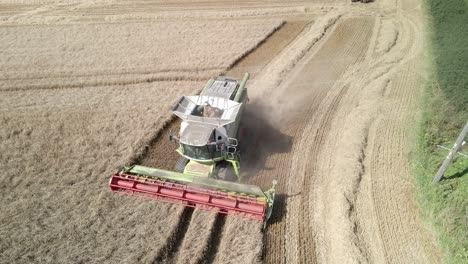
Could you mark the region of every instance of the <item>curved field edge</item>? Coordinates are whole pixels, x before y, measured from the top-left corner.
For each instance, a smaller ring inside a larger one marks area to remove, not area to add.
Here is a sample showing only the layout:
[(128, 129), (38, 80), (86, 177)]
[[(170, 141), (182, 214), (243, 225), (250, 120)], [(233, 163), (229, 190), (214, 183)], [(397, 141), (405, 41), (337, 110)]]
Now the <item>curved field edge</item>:
[[(468, 39), (468, 7), (464, 1), (458, 0), (443, 1), (437, 0), (425, 0), (424, 4), (428, 15), (428, 33), (426, 37), (429, 44), (427, 54), (431, 77), (427, 81), (425, 93), (422, 103), (423, 107), (423, 115), (419, 127), (418, 143), (413, 158), (413, 171), (416, 177), (419, 194), (419, 202), (421, 206), (423, 215), (437, 233), (439, 242), (444, 250), (444, 263), (464, 263), (468, 262), (468, 207), (468, 159), (459, 156), (455, 158), (445, 174), (439, 185), (432, 184), (432, 179), (448, 153), (436, 145), (441, 145), (451, 148), (468, 119), (468, 69), (468, 50), (466, 46)], [(464, 146), (460, 151), (466, 153), (468, 148)]]

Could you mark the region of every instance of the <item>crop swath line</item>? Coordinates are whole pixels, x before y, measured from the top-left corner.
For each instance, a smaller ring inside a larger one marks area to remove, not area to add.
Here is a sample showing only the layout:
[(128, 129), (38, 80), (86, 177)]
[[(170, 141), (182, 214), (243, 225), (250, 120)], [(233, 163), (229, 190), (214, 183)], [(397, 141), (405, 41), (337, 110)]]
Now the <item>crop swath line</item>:
[(188, 81), (194, 82), (203, 81), (207, 79), (202, 76), (176, 76), (158, 77), (160, 76), (153, 77), (149, 76), (149, 77), (134, 78), (129, 80), (118, 80), (120, 79), (106, 81), (102, 80), (95, 81), (83, 80), (72, 80), (68, 83), (37, 84), (27, 85), (29, 84), (20, 86), (16, 85), (4, 87), (2, 88), (0, 83), (0, 91), (10, 91), (33, 90), (53, 90), (71, 88), (103, 87), (124, 86), (137, 84), (158, 82), (181, 81), (187, 82)]
[(156, 262), (172, 262), (171, 260), (174, 258), (180, 247), (183, 241), (193, 214), (194, 209), (189, 207), (185, 207), (183, 212), (179, 220), (178, 226), (175, 230), (171, 237), (167, 242), (167, 243), (160, 251), (157, 258), (156, 257)]
[(17, 75), (17, 71), (9, 71), (5, 70), (2, 74), (8, 74), (8, 77), (0, 76), (0, 81), (22, 80), (26, 79), (31, 80), (52, 79), (67, 78), (76, 78), (83, 77), (87, 78), (94, 77), (104, 77), (130, 75), (130, 76), (139, 75), (147, 75), (168, 74), (179, 75), (198, 74), (206, 72), (219, 71), (225, 70), (225, 67), (220, 66), (216, 67), (207, 67), (185, 68), (181, 67), (163, 68), (154, 69), (154, 65), (147, 65), (143, 67), (138, 68), (108, 69), (99, 69), (83, 71), (73, 68), (67, 70), (47, 72), (42, 71), (28, 72), (26, 76)]
[(225, 225), (226, 219), (226, 215), (222, 214), (218, 214), (216, 217), (214, 224), (214, 227), (209, 238), (209, 244), (206, 250), (202, 253), (203, 258), (202, 258), (197, 262), (200, 263), (214, 263), (215, 258), (218, 251), (218, 249), (223, 234), (223, 230)]

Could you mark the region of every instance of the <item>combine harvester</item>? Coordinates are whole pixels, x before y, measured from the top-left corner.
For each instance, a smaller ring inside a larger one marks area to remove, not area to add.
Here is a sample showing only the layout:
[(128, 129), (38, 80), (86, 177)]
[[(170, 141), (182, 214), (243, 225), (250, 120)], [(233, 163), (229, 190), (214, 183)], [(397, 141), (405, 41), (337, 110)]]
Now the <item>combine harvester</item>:
[(240, 157), (237, 137), (241, 116), (247, 100), (247, 94), (246, 83), (249, 77), (247, 72), (240, 84), (237, 79), (222, 77), (210, 79), (199, 96), (182, 96), (173, 107), (172, 112), (182, 119), (181, 128), (177, 136), (171, 132), (168, 140), (175, 140), (178, 145), (177, 152), (181, 155), (175, 167), (175, 172), (136, 165), (122, 168), (110, 178), (110, 187), (112, 191), (186, 206), (231, 215), (235, 215), (260, 221), (265, 225), (271, 214), (274, 202), (276, 181), (273, 181), (273, 185), (270, 190), (263, 192), (258, 186), (240, 184)]

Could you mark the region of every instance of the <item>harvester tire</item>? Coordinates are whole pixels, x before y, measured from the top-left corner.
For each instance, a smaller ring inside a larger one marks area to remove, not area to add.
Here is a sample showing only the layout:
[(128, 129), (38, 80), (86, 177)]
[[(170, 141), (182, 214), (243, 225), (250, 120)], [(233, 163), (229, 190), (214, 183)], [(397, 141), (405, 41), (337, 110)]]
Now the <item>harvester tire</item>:
[(181, 173), (183, 173), (185, 169), (185, 167), (189, 161), (190, 160), (184, 157), (179, 157), (179, 158), (175, 165), (175, 171)]

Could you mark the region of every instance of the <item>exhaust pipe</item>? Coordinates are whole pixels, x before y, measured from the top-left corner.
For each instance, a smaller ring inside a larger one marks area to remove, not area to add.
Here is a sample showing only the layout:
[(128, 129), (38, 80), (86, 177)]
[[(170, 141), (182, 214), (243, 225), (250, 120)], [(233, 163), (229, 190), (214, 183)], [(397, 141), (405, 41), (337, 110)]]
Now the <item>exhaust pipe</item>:
[(243, 78), (241, 82), (238, 90), (236, 95), (234, 99), (234, 101), (240, 103), (246, 92), (246, 85), (247, 81), (249, 78), (249, 73), (245, 73)]

